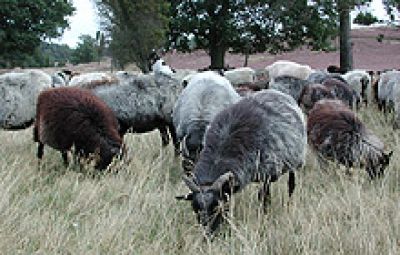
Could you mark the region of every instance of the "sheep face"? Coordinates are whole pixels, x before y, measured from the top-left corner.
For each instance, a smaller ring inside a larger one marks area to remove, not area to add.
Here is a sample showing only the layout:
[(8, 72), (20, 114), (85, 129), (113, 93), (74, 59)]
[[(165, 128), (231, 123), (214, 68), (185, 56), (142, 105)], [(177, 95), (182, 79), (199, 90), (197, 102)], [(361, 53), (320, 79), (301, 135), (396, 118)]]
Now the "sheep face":
[(376, 177), (380, 178), (379, 177), (383, 176), (385, 168), (389, 165), (391, 156), (392, 156), (393, 152), (392, 150), (391, 152), (387, 153), (382, 153), (382, 156), (377, 160), (379, 161), (375, 162), (371, 159), (369, 159), (367, 163), (366, 170), (372, 180), (373, 179)]
[(191, 201), (193, 211), (196, 213), (198, 221), (204, 228), (207, 234), (210, 235), (215, 232), (223, 221), (223, 215), (226, 210), (225, 209), (226, 202), (228, 201), (229, 195), (233, 193), (233, 172), (227, 172), (218, 178), (211, 186), (201, 187), (196, 184), (193, 178), (185, 176), (184, 180), (187, 186), (191, 189), (191, 193), (184, 196), (175, 197), (179, 200), (184, 200)]
[(109, 141), (105, 144), (101, 144), (100, 151), (100, 158), (97, 163), (95, 168), (101, 170), (107, 168), (107, 167), (112, 161), (115, 156), (120, 155), (122, 156), (121, 148), (122, 148), (121, 144), (116, 143), (112, 141)]

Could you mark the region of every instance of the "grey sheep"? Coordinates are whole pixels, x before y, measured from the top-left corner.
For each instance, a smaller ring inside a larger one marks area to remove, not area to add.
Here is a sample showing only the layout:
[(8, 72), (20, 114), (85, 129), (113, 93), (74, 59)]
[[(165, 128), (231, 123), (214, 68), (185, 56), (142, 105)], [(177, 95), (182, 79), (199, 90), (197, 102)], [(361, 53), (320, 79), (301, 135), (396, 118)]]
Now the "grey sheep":
[(173, 113), (173, 122), (176, 129), (178, 142), (182, 142), (183, 163), (185, 170), (189, 170), (190, 163), (196, 162), (197, 156), (202, 148), (203, 137), (206, 129), (217, 113), (224, 109), (230, 105), (239, 101), (240, 97), (238, 93), (233, 88), (230, 82), (225, 78), (211, 71), (197, 74), (193, 76), (186, 88), (183, 91), (175, 105)]
[(35, 119), (37, 98), (40, 92), (51, 87), (52, 83), (51, 76), (39, 70), (29, 70), (24, 72), (11, 72), (0, 75), (0, 128), (7, 129), (20, 129), (25, 128), (31, 125)]
[(120, 128), (120, 134), (123, 135), (128, 131), (136, 133), (148, 132), (156, 129), (160, 129), (163, 145), (167, 145), (169, 141), (168, 129), (170, 133), (176, 149), (178, 150), (178, 145), (174, 126), (172, 120), (172, 115), (173, 107), (178, 97), (182, 90), (181, 84), (175, 79), (163, 74), (150, 74), (148, 75), (141, 75), (135, 78), (119, 82), (114, 86), (99, 86), (93, 89), (94, 93), (102, 99), (114, 112), (119, 122)]
[(196, 213), (199, 221), (210, 235), (223, 220), (223, 212), (219, 205), (225, 203), (232, 194), (240, 191), (251, 182), (263, 182), (258, 197), (264, 201), (264, 207), (270, 199), (270, 183), (276, 181), (282, 175), (289, 171), (289, 196), (293, 193), (295, 186), (295, 171), (304, 165), (307, 145), (306, 127), (303, 113), (291, 96), (272, 89), (258, 92), (241, 100), (222, 111), (215, 117), (205, 134), (205, 144), (198, 161), (191, 176), (185, 176), (184, 181), (191, 191), (188, 195), (176, 197), (178, 199), (191, 200), (193, 209)]
[(302, 92), (304, 88), (305, 87), (311, 83), (306, 80), (300, 79), (295, 77), (287, 76), (280, 76), (278, 77), (277, 77), (271, 82), (270, 87), (271, 89), (275, 89), (291, 96), (297, 101), (298, 101)]

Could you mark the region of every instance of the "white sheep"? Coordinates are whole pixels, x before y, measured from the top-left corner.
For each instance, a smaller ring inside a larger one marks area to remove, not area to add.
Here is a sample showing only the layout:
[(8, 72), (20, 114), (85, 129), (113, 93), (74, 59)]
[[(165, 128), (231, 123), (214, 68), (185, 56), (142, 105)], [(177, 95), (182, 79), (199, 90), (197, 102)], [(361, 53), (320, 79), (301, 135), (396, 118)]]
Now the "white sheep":
[(230, 105), (237, 102), (240, 98), (239, 94), (235, 91), (230, 82), (225, 78), (211, 71), (205, 72), (194, 75), (187, 86), (182, 92), (175, 105), (173, 113), (173, 122), (176, 130), (178, 142), (182, 142), (183, 154), (184, 158), (195, 162), (198, 154), (202, 147), (203, 136), (206, 129), (216, 114)]
[(349, 85), (354, 89), (361, 98), (366, 105), (372, 100), (371, 97), (372, 95), (371, 78), (369, 73), (363, 70), (352, 70), (342, 75), (342, 79), (343, 77)]
[(94, 72), (90, 73), (86, 73), (78, 75), (72, 77), (69, 83), (69, 86), (72, 86), (85, 88), (88, 84), (95, 83), (111, 83), (116, 81), (116, 77), (113, 75), (108, 73), (102, 72)]
[(284, 60), (279, 60), (270, 65), (265, 68), (268, 72), (270, 80), (270, 82), (273, 82), (276, 77), (283, 76), (289, 76), (304, 80), (306, 79), (313, 70), (310, 66), (306, 65), (303, 65), (295, 62)]
[(0, 128), (9, 129), (16, 129), (25, 128), (33, 123), (36, 112), (36, 106), (37, 98), (40, 92), (46, 89), (51, 88), (52, 84), (52, 80), (51, 76), (39, 70), (30, 70), (23, 72), (11, 72), (0, 75)]
[(379, 108), (384, 110), (385, 111), (389, 109), (393, 106), (394, 101), (393, 100), (393, 94), (394, 86), (396, 86), (396, 81), (400, 81), (400, 71), (392, 70), (394, 71), (388, 71), (384, 73), (381, 74), (378, 83), (378, 97), (379, 103), (378, 101)]
[(256, 71), (249, 67), (240, 67), (242, 68), (238, 68), (230, 70), (224, 72), (224, 76), (229, 80), (234, 87), (246, 84), (251, 84), (255, 82), (256, 76)]
[(153, 64), (152, 69), (152, 71), (156, 74), (162, 74), (172, 76), (174, 72), (174, 70), (169, 66), (166, 63), (163, 59), (159, 59)]

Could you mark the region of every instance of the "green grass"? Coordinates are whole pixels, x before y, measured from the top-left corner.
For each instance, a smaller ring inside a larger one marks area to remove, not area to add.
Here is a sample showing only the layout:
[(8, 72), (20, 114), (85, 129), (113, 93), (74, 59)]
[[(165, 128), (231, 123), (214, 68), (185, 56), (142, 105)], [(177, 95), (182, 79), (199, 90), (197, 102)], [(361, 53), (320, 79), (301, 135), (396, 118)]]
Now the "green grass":
[(320, 169), (313, 154), (309, 153), (306, 166), (296, 175), (296, 190), (290, 201), (287, 192), (287, 175), (272, 185), (272, 203), (265, 215), (257, 198), (258, 184), (251, 184), (242, 192), (234, 196), (229, 217), (216, 238), (211, 242), (205, 239), (188, 202), (176, 201), (174, 197), (188, 192), (180, 177), (182, 172), (179, 159), (175, 158), (172, 146), (162, 149), (158, 132), (141, 135), (130, 134), (125, 137), (128, 149), (126, 159), (113, 162), (111, 173), (93, 175), (92, 167), (81, 169), (72, 163), (67, 169), (63, 166), (60, 154), (47, 146), (40, 170), (37, 166), (36, 146), (32, 141), (32, 129), (15, 132), (0, 131), (0, 254), (7, 254), (223, 254), (400, 254), (400, 182), (398, 168), (400, 154), (399, 145), (399, 131), (393, 131), (389, 119), (374, 110), (361, 110), (359, 115), (385, 142), (388, 148), (394, 150), (393, 160), (382, 179), (371, 182), (364, 170), (354, 169), (351, 175), (346, 174), (344, 169), (332, 164), (325, 170)]

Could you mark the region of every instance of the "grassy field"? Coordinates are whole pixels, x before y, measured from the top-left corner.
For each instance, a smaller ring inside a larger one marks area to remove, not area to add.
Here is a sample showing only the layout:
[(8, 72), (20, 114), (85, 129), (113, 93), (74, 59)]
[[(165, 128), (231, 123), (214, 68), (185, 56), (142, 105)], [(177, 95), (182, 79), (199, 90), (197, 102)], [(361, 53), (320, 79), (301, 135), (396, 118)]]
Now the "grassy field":
[(125, 137), (128, 149), (127, 157), (120, 161), (114, 161), (111, 173), (93, 175), (93, 170), (89, 167), (81, 169), (72, 163), (67, 169), (63, 166), (60, 154), (46, 146), (41, 169), (37, 167), (36, 146), (32, 141), (32, 129), (15, 132), (0, 131), (0, 242), (0, 254), (205, 254), (400, 254), (400, 176), (397, 166), (400, 162), (399, 131), (394, 131), (384, 116), (376, 110), (361, 110), (359, 115), (385, 142), (395, 153), (392, 161), (383, 178), (372, 182), (368, 178), (366, 172), (355, 168), (349, 176), (344, 169), (332, 164), (325, 170), (320, 169), (312, 153), (308, 153), (307, 164), (297, 175), (295, 193), (289, 202), (287, 191), (287, 175), (272, 185), (272, 204), (265, 215), (257, 198), (258, 184), (251, 184), (241, 193), (234, 196), (229, 217), (216, 238), (211, 242), (205, 239), (188, 202), (176, 201), (174, 197), (188, 192), (181, 179), (180, 159), (174, 157), (172, 145), (162, 150), (158, 132), (141, 135), (130, 134)]

